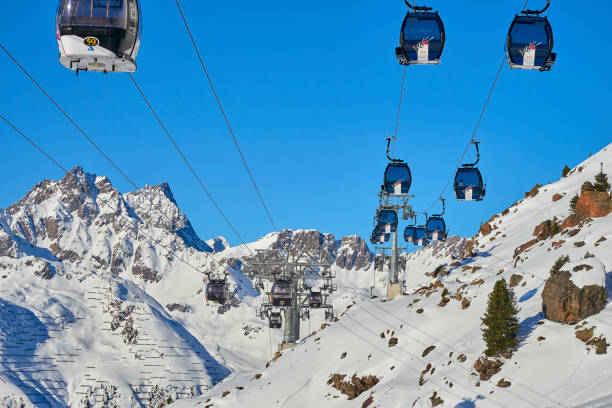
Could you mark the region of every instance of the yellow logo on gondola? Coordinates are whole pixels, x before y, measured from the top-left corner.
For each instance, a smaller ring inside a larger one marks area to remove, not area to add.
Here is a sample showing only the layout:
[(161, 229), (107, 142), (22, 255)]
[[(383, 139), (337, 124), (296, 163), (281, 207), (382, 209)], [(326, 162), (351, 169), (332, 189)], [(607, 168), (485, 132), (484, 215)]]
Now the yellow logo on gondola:
[(99, 44), (99, 40), (97, 38), (91, 37), (86, 37), (84, 40), (84, 44), (91, 47), (96, 46)]

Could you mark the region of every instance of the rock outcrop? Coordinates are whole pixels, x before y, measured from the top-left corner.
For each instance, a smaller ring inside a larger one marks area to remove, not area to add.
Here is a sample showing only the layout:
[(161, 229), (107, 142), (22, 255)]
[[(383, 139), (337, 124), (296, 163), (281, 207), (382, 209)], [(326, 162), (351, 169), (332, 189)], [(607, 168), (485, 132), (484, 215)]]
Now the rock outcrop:
[(580, 195), (576, 204), (576, 209), (575, 211), (577, 215), (583, 218), (597, 218), (606, 216), (612, 213), (612, 199), (609, 193), (595, 191), (593, 184), (589, 182), (585, 182), (582, 187)]
[(369, 268), (374, 258), (374, 254), (369, 249), (365, 241), (358, 236), (348, 236), (342, 238), (336, 256), (336, 261), (335, 263), (338, 267), (349, 270), (360, 270)]
[(579, 289), (571, 280), (571, 274), (567, 271), (560, 271), (549, 278), (546, 283), (542, 295), (542, 308), (544, 316), (548, 319), (556, 322), (572, 324), (576, 323), (588, 317), (598, 313), (604, 309), (607, 297), (607, 293), (606, 288), (598, 285), (590, 285)]

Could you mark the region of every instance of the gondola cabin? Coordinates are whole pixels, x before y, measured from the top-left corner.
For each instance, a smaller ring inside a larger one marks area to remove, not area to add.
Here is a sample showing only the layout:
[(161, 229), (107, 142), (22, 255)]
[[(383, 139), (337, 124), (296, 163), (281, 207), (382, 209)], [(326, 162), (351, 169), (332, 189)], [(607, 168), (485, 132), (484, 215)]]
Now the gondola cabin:
[(379, 209), (377, 215), (377, 221), (378, 227), (383, 233), (388, 234), (392, 233), (396, 231), (398, 226), (398, 218), (396, 210), (386, 209)]
[(549, 71), (556, 60), (556, 55), (553, 51), (553, 34), (552, 29), (547, 17), (521, 15), (517, 15), (514, 20), (509, 30), (506, 45), (508, 59), (510, 68), (515, 69)]
[(319, 291), (315, 292), (311, 292), (310, 296), (309, 297), (309, 306), (312, 308), (316, 309), (321, 308), (323, 301), (322, 293)]
[(445, 222), (443, 218), (439, 216), (433, 216), (428, 218), (426, 225), (426, 236), (428, 240), (433, 241), (440, 241), (445, 240), (447, 235), (446, 226)]
[(460, 167), (457, 171), (454, 184), (454, 189), (457, 200), (464, 201), (479, 201), (483, 199), (485, 195), (485, 188), (482, 176), (477, 167)]
[(400, 37), (400, 47), (396, 49), (396, 56), (400, 63), (404, 65), (439, 65), (445, 42), (445, 33), (444, 26), (438, 12), (409, 12), (403, 22)]
[(270, 299), (273, 306), (291, 306), (292, 304), (294, 289), (291, 281), (287, 279), (277, 279), (273, 285), (271, 290)]
[(418, 246), (425, 246), (428, 244), (426, 230), (425, 226), (415, 227), (414, 242), (414, 244)]
[(60, 0), (56, 17), (56, 34), (60, 55), (60, 63), (67, 68), (76, 71), (125, 72), (136, 72), (136, 57), (139, 51), (142, 27), (140, 4), (137, 0)]
[(416, 228), (412, 226), (407, 226), (404, 231), (404, 240), (409, 243), (414, 243), (415, 241), (415, 232)]
[(281, 313), (277, 312), (272, 312), (271, 314), (270, 312), (269, 323), (269, 328), (276, 329), (278, 329), (282, 328), (282, 318)]
[(225, 304), (228, 298), (228, 286), (225, 280), (213, 280), (209, 282), (206, 288), (206, 302), (211, 301), (223, 305)]
[(389, 163), (385, 171), (384, 178), (383, 191), (387, 194), (397, 196), (407, 195), (409, 193), (412, 179), (410, 170), (407, 164), (403, 162), (393, 162)]

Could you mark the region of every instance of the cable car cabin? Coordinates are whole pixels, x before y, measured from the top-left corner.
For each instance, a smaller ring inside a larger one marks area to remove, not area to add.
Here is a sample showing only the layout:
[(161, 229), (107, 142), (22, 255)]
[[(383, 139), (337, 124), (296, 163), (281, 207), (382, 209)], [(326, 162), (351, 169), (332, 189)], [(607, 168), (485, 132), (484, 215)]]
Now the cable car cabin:
[(443, 218), (439, 216), (433, 216), (428, 218), (425, 228), (426, 230), (426, 236), (428, 240), (433, 241), (441, 241), (446, 239), (447, 234), (445, 222)]
[(409, 243), (414, 243), (415, 241), (414, 236), (415, 238), (415, 232), (416, 228), (412, 226), (407, 226), (404, 231), (404, 240)]
[(270, 299), (273, 306), (291, 306), (293, 298), (293, 286), (291, 282), (292, 281), (280, 279), (273, 284), (271, 291)]
[(321, 308), (323, 301), (322, 293), (320, 292), (311, 292), (310, 296), (309, 297), (309, 306), (312, 308), (317, 309)]
[(454, 188), (456, 199), (462, 201), (481, 201), (485, 195), (485, 185), (484, 187), (482, 176), (477, 167), (460, 167), (457, 171), (455, 179)]
[(224, 305), (228, 298), (228, 290), (226, 282), (223, 280), (213, 280), (206, 286), (206, 301), (210, 301)]
[(398, 218), (396, 210), (386, 209), (379, 209), (376, 217), (379, 230), (383, 233), (388, 234), (392, 233), (396, 231), (398, 226)]
[(269, 321), (269, 328), (278, 329), (282, 328), (282, 320), (281, 313), (277, 312), (273, 312), (270, 314)]
[(426, 228), (422, 226), (420, 227), (415, 228), (414, 240), (413, 244), (419, 246), (426, 246), (428, 243), (426, 229)]
[(60, 61), (66, 68), (77, 71), (126, 72), (136, 72), (136, 60), (140, 45), (142, 23), (141, 18), (141, 10), (137, 0), (60, 0), (56, 17), (56, 34), (60, 55)]
[(556, 55), (553, 51), (553, 36), (552, 29), (547, 17), (517, 15), (514, 20), (509, 30), (506, 45), (510, 69), (516, 69), (535, 70), (546, 71), (550, 70), (556, 59)]
[(405, 195), (409, 193), (411, 185), (411, 173), (407, 164), (403, 162), (393, 162), (389, 163), (385, 171), (383, 190), (387, 194), (396, 196)]
[(403, 23), (400, 36), (400, 47), (396, 49), (396, 56), (401, 65), (439, 65), (445, 42), (445, 32), (443, 23), (438, 12), (409, 12), (406, 17)]

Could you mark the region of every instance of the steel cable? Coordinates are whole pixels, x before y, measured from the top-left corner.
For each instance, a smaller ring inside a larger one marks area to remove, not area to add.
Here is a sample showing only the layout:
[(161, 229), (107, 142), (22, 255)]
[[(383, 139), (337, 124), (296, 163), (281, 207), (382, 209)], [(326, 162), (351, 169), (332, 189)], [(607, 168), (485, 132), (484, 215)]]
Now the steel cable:
[(224, 110), (211, 78), (205, 65), (193, 35), (180, 5), (179, 0), (175, 0), (179, 12), (192, 44), (201, 65), (204, 73), (209, 84), (218, 106), (234, 142), (236, 148), (241, 158), (245, 168), (251, 180), (253, 186), (265, 211), (270, 222), (276, 232), (279, 232), (273, 220), (270, 212), (256, 183), (253, 175), (247, 163), (244, 155), (240, 147), (234, 132), (231, 126), (228, 118)]

